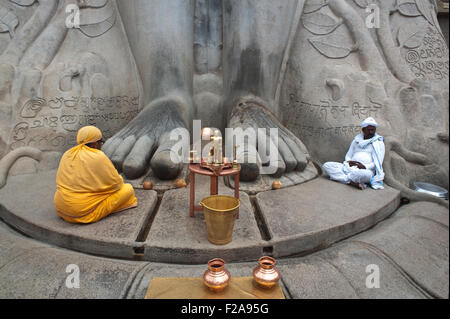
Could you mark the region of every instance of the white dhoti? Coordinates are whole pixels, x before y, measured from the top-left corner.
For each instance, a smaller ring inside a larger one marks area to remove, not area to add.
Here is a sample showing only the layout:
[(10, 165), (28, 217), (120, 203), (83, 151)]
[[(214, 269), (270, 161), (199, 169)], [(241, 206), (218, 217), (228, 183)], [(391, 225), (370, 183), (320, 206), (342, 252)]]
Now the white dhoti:
[[(333, 162), (327, 162), (323, 165), (323, 169), (331, 179), (345, 184), (354, 183), (360, 184), (364, 186), (368, 184), (374, 189), (384, 189), (383, 184), (384, 174), (382, 166), (385, 154), (384, 138), (376, 133), (370, 138), (364, 139), (364, 134), (360, 132), (353, 140), (345, 156), (345, 160), (343, 163)], [(365, 127), (371, 126), (376, 127), (377, 123), (373, 118), (369, 117), (362, 124), (363, 132)], [(365, 167), (365, 169), (360, 169), (356, 166), (349, 167), (349, 161), (357, 162)]]
[(367, 169), (360, 169), (355, 166), (350, 167), (347, 162), (342, 163), (334, 162), (328, 162), (323, 165), (323, 168), (330, 178), (330, 179), (346, 184), (352, 182), (360, 184), (369, 184), (371, 179), (374, 175), (374, 171)]

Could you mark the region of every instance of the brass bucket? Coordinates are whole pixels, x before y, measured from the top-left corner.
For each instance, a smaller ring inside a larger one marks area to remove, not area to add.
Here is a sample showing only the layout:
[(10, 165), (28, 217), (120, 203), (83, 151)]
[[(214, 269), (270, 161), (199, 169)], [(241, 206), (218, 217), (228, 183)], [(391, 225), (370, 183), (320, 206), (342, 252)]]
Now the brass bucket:
[(215, 195), (203, 199), (200, 204), (203, 208), (208, 234), (208, 240), (215, 245), (226, 245), (232, 241), (232, 234), (235, 220), (237, 216), (237, 212), (240, 206), (240, 200), (233, 197), (221, 195)]

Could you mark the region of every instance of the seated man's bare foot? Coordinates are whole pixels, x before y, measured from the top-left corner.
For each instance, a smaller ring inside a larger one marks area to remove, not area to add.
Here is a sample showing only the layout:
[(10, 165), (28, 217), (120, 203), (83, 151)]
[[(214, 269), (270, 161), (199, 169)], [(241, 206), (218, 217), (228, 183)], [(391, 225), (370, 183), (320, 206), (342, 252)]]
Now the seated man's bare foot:
[(182, 162), (173, 162), (171, 158), (171, 149), (175, 142), (170, 140), (169, 135), (172, 130), (178, 128), (186, 128), (181, 116), (183, 106), (181, 102), (174, 99), (157, 99), (146, 107), (125, 127), (105, 143), (103, 150), (111, 160), (119, 171), (123, 171), (126, 177), (130, 179), (135, 179), (142, 176), (148, 169), (149, 161), (153, 172), (157, 177), (163, 180), (174, 179), (179, 175), (182, 167)]
[[(238, 152), (241, 152), (240, 156), (243, 160), (241, 173), (240, 177), (242, 181), (247, 182), (255, 181), (260, 174), (260, 167), (269, 165), (274, 166), (272, 176), (278, 178), (288, 173), (296, 171), (302, 172), (306, 167), (310, 158), (307, 150), (303, 143), (291, 132), (280, 123), (273, 114), (258, 102), (246, 100), (237, 103), (234, 107), (232, 111), (229, 123), (229, 127), (236, 129), (241, 127), (244, 131), (250, 127), (257, 133), (259, 128), (265, 129), (264, 143), (258, 143), (258, 135), (255, 141), (251, 141), (244, 147), (240, 147)], [(270, 143), (276, 144), (275, 150), (278, 159), (274, 162), (270, 162), (270, 156), (264, 155), (269, 153)], [(278, 129), (278, 143), (271, 139), (270, 132), (271, 127)], [(256, 158), (251, 159), (251, 150), (255, 150)], [(265, 150), (257, 149), (262, 146)]]
[(358, 183), (351, 181), (350, 184), (351, 185), (361, 190), (362, 190), (366, 189), (363, 187), (365, 186), (360, 183)]

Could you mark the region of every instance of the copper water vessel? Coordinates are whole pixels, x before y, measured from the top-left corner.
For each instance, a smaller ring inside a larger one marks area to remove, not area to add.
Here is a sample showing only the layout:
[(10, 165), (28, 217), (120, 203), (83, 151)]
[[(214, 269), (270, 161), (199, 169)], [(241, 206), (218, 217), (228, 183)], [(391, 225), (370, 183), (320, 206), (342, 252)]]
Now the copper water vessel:
[(230, 273), (225, 268), (225, 261), (219, 258), (215, 258), (208, 262), (208, 270), (206, 270), (203, 276), (203, 280), (205, 285), (212, 291), (216, 292), (220, 292), (224, 290), (229, 284), (231, 277)]
[(253, 274), (254, 279), (259, 286), (263, 288), (269, 289), (273, 287), (277, 284), (280, 279), (280, 274), (275, 267), (276, 262), (274, 258), (268, 256), (264, 256), (259, 259), (259, 265), (254, 269)]

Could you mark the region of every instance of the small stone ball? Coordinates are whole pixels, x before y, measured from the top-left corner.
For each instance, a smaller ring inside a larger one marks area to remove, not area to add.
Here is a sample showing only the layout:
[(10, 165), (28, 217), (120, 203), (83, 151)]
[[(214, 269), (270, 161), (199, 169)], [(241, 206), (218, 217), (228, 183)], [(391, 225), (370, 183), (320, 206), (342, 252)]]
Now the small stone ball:
[(274, 181), (272, 185), (272, 189), (281, 189), (282, 185), (280, 181)]
[(174, 182), (174, 186), (177, 188), (183, 188), (187, 186), (187, 184), (185, 180), (183, 179), (178, 179)]
[(143, 188), (146, 190), (150, 190), (154, 187), (153, 186), (152, 182), (149, 181), (145, 181), (143, 184)]

